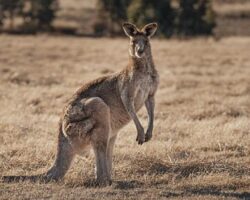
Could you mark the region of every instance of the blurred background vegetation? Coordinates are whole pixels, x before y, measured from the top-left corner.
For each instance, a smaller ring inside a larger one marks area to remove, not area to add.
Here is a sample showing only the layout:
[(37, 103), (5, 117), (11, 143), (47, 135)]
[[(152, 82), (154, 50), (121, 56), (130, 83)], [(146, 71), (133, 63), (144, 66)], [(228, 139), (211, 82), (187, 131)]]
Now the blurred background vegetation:
[[(159, 29), (158, 36), (163, 37), (187, 37), (205, 35), (226, 35), (225, 31), (232, 31), (234, 24), (230, 23), (230, 19), (234, 19), (239, 18), (243, 21), (250, 18), (249, 10), (246, 7), (250, 8), (248, 0), (156, 0), (95, 0), (91, 1), (87, 0), (0, 0), (0, 31), (3, 32), (25, 34), (32, 34), (40, 32), (60, 33), (78, 35), (101, 36), (111, 36), (122, 35), (121, 26), (122, 22), (127, 21), (133, 22), (140, 27), (147, 23), (156, 21), (160, 24)], [(235, 4), (233, 3), (238, 2), (235, 10), (231, 9), (228, 13), (224, 5)], [(249, 24), (249, 19), (248, 22), (244, 24), (242, 29)], [(224, 10), (219, 8), (222, 4), (224, 6)]]

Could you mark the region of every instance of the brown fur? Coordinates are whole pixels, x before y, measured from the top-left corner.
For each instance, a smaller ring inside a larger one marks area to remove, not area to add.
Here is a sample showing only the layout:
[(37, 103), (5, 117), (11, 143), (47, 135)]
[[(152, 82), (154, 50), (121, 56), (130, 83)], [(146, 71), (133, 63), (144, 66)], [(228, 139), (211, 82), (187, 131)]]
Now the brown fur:
[[(108, 76), (104, 76), (82, 86), (73, 96), (64, 109), (59, 125), (59, 132), (57, 154), (56, 159), (54, 164), (48, 172), (35, 176), (6, 176), (2, 179), (6, 181), (21, 180), (39, 180), (48, 181), (61, 179), (69, 168), (74, 155), (83, 153), (87, 147), (92, 146), (94, 150), (96, 158), (96, 170), (97, 183), (104, 186), (110, 184), (111, 180), (112, 162), (112, 156), (113, 148), (118, 131), (128, 123), (132, 119), (136, 125), (137, 131), (137, 140), (140, 145), (151, 139), (153, 129), (154, 107), (154, 97), (158, 84), (158, 74), (155, 68), (151, 53), (151, 49), (149, 39), (156, 31), (157, 25), (154, 23), (147, 25), (141, 30), (137, 29), (133, 24), (125, 23), (123, 26), (125, 32), (130, 38), (130, 57), (128, 66), (120, 72)], [(136, 114), (136, 112), (145, 104), (149, 117), (148, 128), (146, 134)]]

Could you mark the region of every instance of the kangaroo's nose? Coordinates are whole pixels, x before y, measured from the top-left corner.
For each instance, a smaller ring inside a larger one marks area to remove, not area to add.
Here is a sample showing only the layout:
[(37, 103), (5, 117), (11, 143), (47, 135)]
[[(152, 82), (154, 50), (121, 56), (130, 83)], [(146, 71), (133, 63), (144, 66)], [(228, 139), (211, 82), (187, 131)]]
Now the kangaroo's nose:
[(139, 48), (138, 51), (139, 54), (142, 54), (143, 52), (143, 48)]
[(144, 47), (141, 45), (142, 46), (138, 45), (136, 49), (139, 54), (142, 54), (144, 50)]

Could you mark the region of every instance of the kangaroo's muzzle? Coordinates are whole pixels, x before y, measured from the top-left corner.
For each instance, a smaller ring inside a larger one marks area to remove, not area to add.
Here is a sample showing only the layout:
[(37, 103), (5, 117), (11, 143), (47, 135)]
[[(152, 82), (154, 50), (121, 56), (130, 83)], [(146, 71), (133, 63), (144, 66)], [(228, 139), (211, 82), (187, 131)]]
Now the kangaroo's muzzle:
[(136, 43), (135, 52), (136, 57), (141, 58), (143, 56), (144, 50), (144, 44), (142, 43), (138, 43), (137, 45)]

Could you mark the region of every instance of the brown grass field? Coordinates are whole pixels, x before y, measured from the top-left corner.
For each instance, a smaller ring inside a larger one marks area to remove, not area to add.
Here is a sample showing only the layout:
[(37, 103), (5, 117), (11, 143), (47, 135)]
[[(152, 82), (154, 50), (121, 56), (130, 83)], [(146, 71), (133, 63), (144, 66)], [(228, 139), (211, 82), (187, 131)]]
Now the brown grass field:
[[(133, 122), (129, 123), (119, 134), (114, 151), (114, 170), (112, 186), (104, 188), (96, 188), (90, 184), (94, 178), (94, 161), (92, 153), (87, 157), (77, 157), (65, 178), (58, 183), (50, 183), (46, 184), (25, 182), (15, 183), (0, 183), (0, 199), (157, 199), (250, 199), (250, 42), (250, 38), (245, 37), (232, 37), (216, 41), (210, 38), (178, 41), (179, 40), (160, 40), (156, 39), (152, 41), (153, 53), (156, 65), (160, 74), (160, 84), (156, 99), (156, 110), (154, 135), (151, 141), (140, 146), (136, 144), (136, 132)], [(36, 36), (14, 36), (0, 35), (0, 175), (29, 175), (45, 171), (52, 164), (55, 154), (57, 134), (57, 125), (61, 111), (67, 100), (80, 85), (98, 77), (121, 69), (126, 65), (128, 57), (128, 40), (119, 38), (115, 39), (98, 39), (40, 35)], [(144, 108), (138, 113), (145, 127), (147, 123), (147, 116)]]

